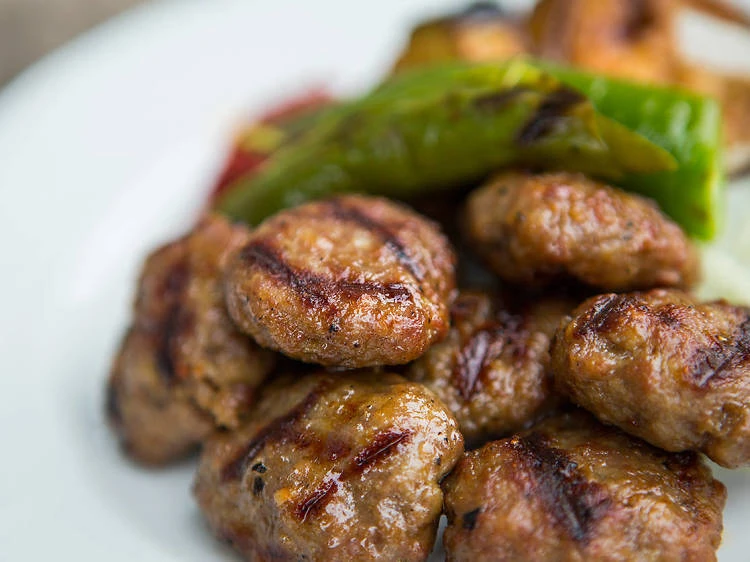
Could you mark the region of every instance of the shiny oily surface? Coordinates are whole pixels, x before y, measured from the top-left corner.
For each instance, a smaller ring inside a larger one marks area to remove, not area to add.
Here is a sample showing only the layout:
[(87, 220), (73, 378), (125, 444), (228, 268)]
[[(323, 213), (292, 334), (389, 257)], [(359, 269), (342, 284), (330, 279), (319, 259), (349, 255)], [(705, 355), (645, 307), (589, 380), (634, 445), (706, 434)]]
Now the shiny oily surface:
[[(103, 382), (128, 320), (134, 284), (142, 260), (153, 248), (185, 232), (195, 219), (240, 118), (309, 83), (330, 82), (337, 92), (360, 92), (387, 70), (412, 24), (422, 15), (455, 8), (456, 3), (421, 0), (384, 0), (375, 4), (322, 0), (311, 4), (281, 0), (269, 4), (242, 0), (171, 0), (154, 2), (99, 29), (42, 62), (0, 93), (0, 220), (4, 240), (0, 298), (0, 353), (6, 373), (0, 380), (0, 412), (4, 458), (14, 459), (0, 467), (0, 558), (14, 560), (72, 559), (118, 562), (236, 562), (237, 556), (208, 533), (190, 492), (195, 469), (194, 461), (163, 471), (146, 471), (126, 461), (105, 425), (103, 409)], [(750, 205), (750, 184), (744, 181), (729, 186), (725, 231), (705, 255), (707, 283), (700, 287), (706, 296), (749, 300), (750, 229), (745, 211)], [(750, 546), (750, 471), (715, 470), (729, 490), (720, 562), (746, 562)], [(737, 31), (687, 19), (688, 47), (722, 64), (747, 69), (748, 44)]]
[(557, 334), (551, 351), (557, 389), (576, 403), (590, 411), (603, 420), (668, 451), (700, 450), (717, 463), (730, 468), (750, 465), (750, 308), (730, 305), (722, 301), (702, 303), (682, 291), (657, 289), (645, 292), (600, 295), (587, 300), (573, 312), (570, 320)]
[(237, 325), (262, 345), (303, 361), (339, 368), (351, 368), (404, 364), (421, 355), (433, 343), (442, 338), (448, 329), (449, 311), (455, 288), (455, 256), (451, 245), (437, 224), (419, 215), (404, 205), (383, 198), (351, 195), (330, 198), (283, 210), (265, 221), (254, 230), (246, 243), (228, 263), (225, 286), (229, 313)]
[(574, 412), (547, 420), (518, 435), (488, 444), (465, 455), (443, 485), (449, 523), (444, 538), (448, 560), (455, 562), (524, 562), (528, 560), (567, 562), (640, 560), (654, 562), (706, 562), (714, 560), (722, 529), (722, 511), (726, 498), (725, 486), (712, 478), (710, 470), (699, 455), (692, 453), (669, 454), (631, 437), (616, 429), (602, 425), (585, 412)]
[(480, 443), (489, 438), (506, 436), (525, 427), (558, 405), (560, 401), (553, 392), (553, 382), (549, 366), (549, 347), (551, 338), (560, 322), (574, 305), (574, 301), (552, 297), (512, 303), (499, 295), (474, 291), (461, 291), (451, 309), (451, 328), (447, 337), (410, 365), (407, 375), (410, 379), (422, 383), (435, 392), (456, 416), (462, 433), (469, 444)]
[(463, 450), (463, 439), (451, 414), (431, 392), (396, 375), (384, 373), (360, 373), (352, 375), (311, 375), (295, 380), (285, 380), (268, 388), (248, 424), (235, 433), (215, 436), (203, 450), (194, 489), (202, 510), (218, 537), (229, 542), (249, 560), (384, 560), (423, 561), (431, 551), (442, 507), (442, 493), (438, 483), (453, 467)]
[(132, 322), (116, 355), (107, 385), (106, 405), (108, 420), (120, 438), (125, 452), (144, 465), (163, 465), (186, 456), (217, 427), (236, 428), (251, 409), (258, 389), (274, 366), (275, 357), (241, 333), (231, 321), (224, 305), (223, 272), (227, 257), (247, 239), (249, 231), (241, 225), (233, 226), (221, 216), (205, 216), (192, 231), (151, 253), (144, 263), (135, 292)]

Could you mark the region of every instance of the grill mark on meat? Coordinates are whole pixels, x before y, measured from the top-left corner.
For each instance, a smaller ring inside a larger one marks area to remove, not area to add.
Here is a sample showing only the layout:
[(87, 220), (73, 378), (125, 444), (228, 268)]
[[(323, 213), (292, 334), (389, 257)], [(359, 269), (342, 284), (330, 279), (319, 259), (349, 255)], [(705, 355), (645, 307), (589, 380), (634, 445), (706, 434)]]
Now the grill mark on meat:
[[(252, 440), (241, 450), (237, 456), (224, 466), (221, 472), (221, 478), (223, 482), (239, 479), (245, 471), (249, 464), (269, 441), (277, 439), (282, 442), (294, 437), (294, 425), (312, 409), (320, 397), (332, 384), (332, 380), (324, 379), (311, 390), (306, 397), (287, 413), (273, 420), (258, 432)], [(253, 467), (265, 466), (261, 463), (256, 463)]]
[(481, 511), (481, 508), (477, 508), (473, 510), (463, 514), (462, 519), (462, 528), (466, 530), (472, 531), (476, 526), (477, 520), (479, 515)]
[(333, 479), (328, 479), (320, 486), (295, 507), (294, 512), (297, 517), (301, 522), (305, 522), (310, 515), (318, 515), (338, 489), (338, 483)]
[(667, 326), (672, 327), (678, 327), (685, 317), (686, 307), (672, 303), (668, 303), (659, 308), (655, 313), (657, 319)]
[(334, 474), (328, 478), (317, 488), (294, 505), (293, 512), (301, 522), (305, 522), (308, 517), (316, 515), (321, 512), (339, 488), (339, 484), (363, 472), (389, 456), (394, 451), (396, 446), (409, 438), (413, 432), (409, 430), (398, 431), (394, 430), (388, 430), (376, 435), (370, 444), (353, 457), (340, 473)]
[(520, 96), (530, 91), (530, 88), (523, 86), (515, 86), (506, 90), (495, 92), (477, 97), (472, 104), (480, 111), (491, 113), (498, 112), (506, 108), (508, 104), (514, 101)]
[(597, 522), (604, 516), (611, 502), (605, 490), (600, 484), (588, 481), (578, 468), (577, 464), (569, 459), (564, 450), (549, 446), (545, 437), (538, 433), (533, 433), (525, 437), (514, 437), (509, 444), (516, 452), (520, 461), (531, 474), (536, 482), (536, 490), (545, 507), (570, 538), (585, 545), (591, 537)]
[(156, 362), (159, 375), (168, 386), (176, 382), (177, 377), (175, 361), (175, 343), (181, 329), (182, 304), (183, 296), (189, 280), (189, 270), (187, 260), (183, 259), (170, 270), (160, 289), (160, 298), (168, 303), (166, 312), (157, 328), (156, 337)]
[(340, 220), (353, 223), (377, 236), (394, 255), (402, 266), (418, 281), (423, 281), (425, 273), (423, 269), (409, 254), (406, 247), (392, 230), (385, 224), (367, 215), (356, 208), (345, 204), (339, 199), (332, 199), (327, 202), (332, 216)]
[(408, 430), (398, 431), (390, 430), (376, 435), (371, 444), (357, 454), (354, 458), (353, 462), (355, 468), (350, 469), (352, 474), (361, 472), (375, 464), (388, 456), (393, 448), (408, 438), (412, 435), (412, 431)]
[(162, 330), (157, 342), (156, 357), (158, 372), (162, 379), (169, 385), (174, 384), (178, 379), (178, 374), (177, 370), (178, 340), (180, 335), (187, 327), (191, 320), (188, 316), (184, 314), (180, 303), (175, 303), (170, 308), (162, 325)]
[(598, 299), (591, 310), (587, 311), (580, 320), (575, 330), (576, 337), (585, 337), (599, 332), (605, 328), (609, 323), (612, 314), (623, 311), (627, 308), (629, 299), (626, 295), (610, 294)]
[(464, 401), (469, 400), (475, 393), (477, 386), (477, 382), (485, 376), (489, 365), (507, 349), (511, 352), (512, 358), (516, 360), (526, 356), (528, 352), (526, 341), (527, 331), (525, 327), (528, 317), (515, 315), (502, 311), (497, 314), (494, 322), (479, 327), (466, 341), (457, 353), (453, 371), (453, 381)]
[(521, 147), (532, 145), (547, 136), (553, 133), (561, 119), (575, 106), (586, 101), (585, 97), (580, 93), (566, 86), (563, 86), (547, 94), (541, 102), (535, 112), (517, 134), (516, 141)]
[(484, 368), (487, 360), (487, 354), (490, 348), (490, 333), (485, 330), (479, 330), (463, 345), (458, 352), (453, 372), (453, 377), (456, 385), (463, 400), (469, 400), (474, 393), (477, 381), (481, 372)]
[(331, 305), (332, 296), (338, 293), (349, 299), (355, 300), (365, 295), (373, 295), (393, 301), (405, 301), (411, 297), (411, 293), (404, 283), (379, 283), (371, 281), (358, 281), (336, 280), (317, 275), (307, 270), (294, 268), (285, 261), (278, 251), (263, 241), (254, 241), (244, 247), (240, 254), (242, 259), (249, 265), (256, 265), (295, 291), (309, 307)]
[(729, 376), (744, 363), (750, 361), (750, 312), (747, 312), (744, 320), (733, 335), (731, 343), (725, 345), (717, 342), (709, 347), (698, 349), (688, 363), (688, 375), (697, 387), (702, 388), (714, 383), (718, 383)]

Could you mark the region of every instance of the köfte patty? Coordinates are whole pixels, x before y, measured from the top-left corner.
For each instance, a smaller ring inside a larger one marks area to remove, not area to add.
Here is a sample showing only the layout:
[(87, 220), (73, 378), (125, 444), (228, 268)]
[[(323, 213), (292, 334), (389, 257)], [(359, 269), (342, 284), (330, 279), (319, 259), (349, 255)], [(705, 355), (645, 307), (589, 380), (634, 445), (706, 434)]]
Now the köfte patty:
[(397, 375), (382, 373), (320, 374), (280, 382), (266, 391), (249, 423), (236, 432), (218, 435), (204, 447), (194, 490), (202, 510), (217, 536), (228, 541), (249, 560), (319, 560), (349, 562), (353, 560), (424, 561), (432, 550), (443, 501), (439, 481), (452, 469), (464, 447), (455, 419), (444, 405), (428, 390)]
[(528, 431), (466, 453), (443, 485), (448, 522), (444, 537), (447, 560), (454, 562), (616, 562), (635, 560), (666, 562), (704, 562), (715, 560), (722, 533), (722, 511), (726, 498), (725, 486), (712, 478), (710, 470), (695, 453), (668, 453), (655, 448), (614, 428), (603, 426), (587, 414), (573, 413), (548, 420)]
[(518, 284), (545, 285), (572, 280), (606, 290), (618, 291), (657, 287), (687, 287), (694, 283), (698, 275), (698, 260), (696, 250), (680, 227), (663, 214), (654, 203), (640, 196), (622, 191), (573, 173), (528, 174), (509, 172), (500, 175), (469, 195), (465, 216), (466, 232), (475, 249), (501, 279)]
[(552, 348), (552, 363), (558, 389), (602, 420), (669, 451), (699, 450), (726, 468), (750, 464), (750, 309), (721, 302), (701, 303), (688, 294), (675, 290), (653, 290), (649, 292), (601, 295), (586, 301), (574, 312), (571, 320), (557, 335)]
[(107, 389), (108, 417), (122, 440), (125, 450), (135, 459), (148, 464), (164, 464), (191, 452), (216, 426), (236, 428), (252, 405), (257, 389), (274, 365), (273, 356), (235, 328), (226, 311), (222, 279), (223, 269), (227, 256), (247, 239), (248, 232), (244, 227), (231, 225), (223, 218), (209, 215), (191, 233), (157, 250), (146, 260), (140, 277), (132, 324), (115, 359)]
[(419, 356), (433, 343), (443, 337), (449, 326), (449, 307), (455, 287), (454, 255), (449, 243), (435, 224), (403, 206), (382, 198), (358, 196), (342, 196), (282, 211), (260, 225), (230, 264), (226, 282), (229, 311), (236, 323), (263, 345), (299, 360), (342, 368), (403, 364)]
[(551, 337), (561, 321), (574, 305), (564, 298), (517, 298), (473, 291), (462, 291), (452, 306), (452, 325), (445, 340), (431, 347), (426, 354), (411, 364), (408, 373), (410, 379), (424, 384), (438, 395), (454, 414), (467, 441), (474, 444), (488, 438), (504, 436), (523, 428), (553, 407), (557, 402), (553, 389), (553, 381), (549, 368), (549, 349)]

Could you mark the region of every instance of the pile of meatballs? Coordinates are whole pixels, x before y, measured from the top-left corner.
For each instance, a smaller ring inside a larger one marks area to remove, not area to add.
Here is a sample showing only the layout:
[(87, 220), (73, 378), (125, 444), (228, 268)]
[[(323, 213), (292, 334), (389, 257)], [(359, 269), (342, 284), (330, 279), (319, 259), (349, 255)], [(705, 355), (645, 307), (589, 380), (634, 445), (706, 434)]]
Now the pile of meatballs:
[(107, 415), (129, 457), (147, 465), (164, 465), (201, 450), (193, 494), (212, 531), (251, 561), (424, 561), (433, 549), (441, 514), (448, 516), (443, 542), (448, 561), (714, 561), (721, 537), (726, 488), (714, 478), (702, 455), (729, 469), (750, 464), (750, 309), (723, 302), (700, 302), (688, 292), (698, 279), (698, 254), (684, 233), (649, 200), (571, 173), (504, 172), (459, 200), (447, 196), (408, 205), (377, 197), (346, 195), (287, 208), (252, 230), (208, 213), (189, 234), (155, 251), (145, 263), (139, 283), (132, 324), (114, 361), (107, 392)]

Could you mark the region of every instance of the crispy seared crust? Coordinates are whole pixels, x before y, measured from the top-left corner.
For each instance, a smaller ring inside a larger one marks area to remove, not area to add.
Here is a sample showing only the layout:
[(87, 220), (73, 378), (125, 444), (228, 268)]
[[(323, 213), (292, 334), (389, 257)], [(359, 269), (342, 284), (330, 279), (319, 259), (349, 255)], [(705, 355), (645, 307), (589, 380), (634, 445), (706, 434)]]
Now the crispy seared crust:
[(454, 256), (449, 244), (436, 225), (404, 207), (385, 199), (359, 196), (345, 196), (308, 204), (281, 212), (261, 225), (229, 265), (226, 281), (228, 309), (235, 322), (262, 345), (303, 361), (342, 368), (403, 364), (419, 356), (434, 342), (443, 337), (448, 327), (448, 311), (455, 285)]
[(572, 279), (594, 287), (610, 290), (623, 290), (661, 286), (691, 286), (698, 276), (697, 252), (682, 230), (662, 213), (651, 201), (572, 173), (553, 173), (534, 175), (510, 172), (502, 174), (469, 196), (466, 213), (466, 231), (476, 250), (502, 279), (515, 283), (543, 285)]
[(443, 538), (448, 560), (454, 562), (524, 562), (529, 560), (567, 562), (641, 560), (658, 560), (662, 562), (702, 562), (716, 560), (715, 552), (720, 543), (726, 490), (695, 453), (665, 453), (615, 429), (600, 425), (586, 414), (576, 413), (548, 420), (526, 432), (467, 453), (443, 484), (448, 525)]
[(730, 468), (750, 464), (750, 310), (720, 302), (701, 304), (687, 294), (673, 290), (654, 290), (645, 293), (609, 294), (593, 298), (582, 304), (573, 314), (571, 321), (559, 331), (552, 348), (553, 368), (558, 389), (600, 418), (669, 451), (701, 450), (714, 461)]
[(348, 375), (311, 375), (269, 388), (260, 401), (258, 410), (246, 425), (234, 433), (215, 436), (204, 448), (195, 485), (195, 494), (203, 512), (217, 536), (228, 541), (249, 560), (324, 560), (328, 561), (377, 560), (425, 561), (432, 548), (442, 505), (442, 494), (438, 483), (451, 469), (464, 449), (457, 424), (443, 404), (429, 391), (396, 375), (383, 373), (359, 373)]
[(478, 292), (462, 292), (452, 307), (451, 328), (445, 340), (433, 346), (409, 367), (408, 377), (427, 386), (452, 410), (467, 442), (475, 444), (492, 437), (501, 437), (523, 428), (554, 407), (558, 401), (552, 391), (552, 378), (548, 368), (550, 340), (559, 323), (574, 305), (565, 299), (548, 298), (514, 302), (510, 296), (503, 299)]
[(257, 388), (272, 368), (273, 356), (235, 328), (225, 309), (221, 278), (226, 256), (248, 237), (246, 230), (217, 217), (208, 217), (201, 222), (192, 233), (156, 251), (146, 260), (140, 280), (133, 323), (114, 363), (108, 386), (108, 415), (129, 454), (145, 464), (163, 464), (189, 453), (216, 427), (237, 427), (252, 404)]

